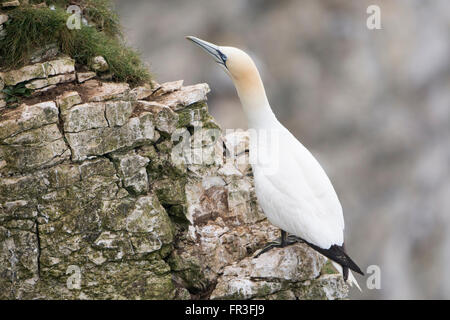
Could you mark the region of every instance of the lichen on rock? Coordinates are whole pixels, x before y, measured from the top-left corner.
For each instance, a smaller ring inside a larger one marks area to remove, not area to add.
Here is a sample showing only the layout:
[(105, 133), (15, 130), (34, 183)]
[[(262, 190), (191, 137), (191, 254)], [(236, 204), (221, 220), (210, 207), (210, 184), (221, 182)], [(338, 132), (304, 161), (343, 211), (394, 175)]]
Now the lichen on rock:
[[(1, 154), (0, 208), (1, 278), (0, 283), (2, 298), (124, 298), (128, 299), (203, 298), (275, 299), (280, 298), (344, 298), (347, 290), (339, 275), (321, 275), (324, 258), (302, 244), (272, 251), (257, 258), (251, 256), (268, 241), (278, 237), (278, 230), (266, 220), (255, 198), (250, 167), (241, 168), (239, 161), (223, 158), (225, 145), (231, 155), (248, 149), (248, 135), (241, 131), (218, 137), (204, 152), (205, 142), (188, 144), (192, 157), (183, 157), (184, 162), (178, 163), (172, 155), (179, 141), (169, 134), (185, 127), (184, 134), (190, 135), (191, 126), (198, 125), (187, 141), (192, 142), (208, 130), (219, 130), (197, 127), (212, 120), (205, 105), (206, 93), (192, 95), (192, 86), (136, 101), (136, 96), (97, 81), (100, 94), (91, 83), (87, 92), (80, 84), (48, 101), (30, 105), (23, 104), (18, 108), (4, 113), (0, 122)], [(71, 265), (80, 268), (80, 289), (68, 289)], [(179, 118), (198, 109), (206, 110), (203, 117), (180, 124)]]
[(273, 250), (256, 258), (252, 257), (265, 243), (278, 237), (279, 230), (267, 221), (256, 199), (251, 168), (248, 162), (248, 133), (244, 131), (224, 132), (208, 112), (207, 95), (210, 89), (207, 84), (183, 86), (182, 80), (161, 84), (153, 82), (132, 87), (127, 83), (101, 80), (88, 71), (88, 66), (77, 66), (69, 56), (49, 54), (50, 60), (31, 63), (20, 68), (3, 72), (0, 77), (5, 84), (11, 86), (22, 84), (34, 90), (32, 96), (23, 99), (17, 107), (0, 110), (0, 299), (286, 299), (340, 299), (346, 297), (347, 288), (341, 276), (329, 271), (322, 256), (303, 244)]

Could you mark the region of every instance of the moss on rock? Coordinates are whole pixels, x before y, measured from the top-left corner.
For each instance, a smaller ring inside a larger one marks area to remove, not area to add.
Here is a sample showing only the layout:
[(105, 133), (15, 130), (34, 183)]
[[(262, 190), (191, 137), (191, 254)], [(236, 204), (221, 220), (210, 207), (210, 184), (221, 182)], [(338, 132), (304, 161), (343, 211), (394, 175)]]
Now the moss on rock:
[(70, 1), (57, 1), (54, 11), (47, 7), (38, 8), (27, 5), (23, 5), (8, 11), (9, 20), (3, 25), (7, 36), (0, 40), (0, 54), (2, 58), (1, 67), (5, 69), (14, 69), (29, 63), (34, 52), (42, 46), (55, 43), (60, 51), (74, 58), (77, 63), (87, 65), (91, 59), (101, 56), (105, 59), (114, 80), (128, 82), (132, 84), (136, 84), (150, 81), (150, 75), (135, 52), (126, 46), (120, 38), (120, 28), (116, 14), (110, 8), (108, 0), (84, 0), (79, 3), (92, 25), (80, 24), (80, 28), (71, 30), (67, 27), (66, 23), (71, 13), (66, 13), (66, 7), (71, 4)]

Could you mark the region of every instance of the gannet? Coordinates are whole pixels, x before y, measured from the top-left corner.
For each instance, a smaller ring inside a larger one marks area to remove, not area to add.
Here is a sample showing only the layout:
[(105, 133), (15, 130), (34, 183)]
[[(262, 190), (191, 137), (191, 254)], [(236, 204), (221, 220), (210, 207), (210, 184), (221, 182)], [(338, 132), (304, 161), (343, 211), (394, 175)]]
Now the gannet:
[[(298, 241), (302, 241), (331, 260), (333, 265), (350, 285), (354, 284), (361, 290), (356, 280), (349, 269), (363, 275), (362, 271), (345, 252), (344, 243), (344, 221), (342, 207), (331, 182), (324, 170), (314, 157), (277, 119), (270, 106), (258, 69), (250, 56), (240, 49), (233, 47), (216, 45), (192, 36), (185, 37), (206, 51), (223, 69), (233, 81), (248, 121), (248, 127), (257, 133), (250, 136), (250, 154), (257, 145), (257, 157), (264, 158), (251, 163), (254, 179), (256, 196), (265, 215), (271, 223), (281, 229), (281, 238), (265, 247), (258, 255), (276, 247), (284, 247)], [(275, 132), (278, 139), (270, 142), (263, 143), (257, 142), (259, 132)]]

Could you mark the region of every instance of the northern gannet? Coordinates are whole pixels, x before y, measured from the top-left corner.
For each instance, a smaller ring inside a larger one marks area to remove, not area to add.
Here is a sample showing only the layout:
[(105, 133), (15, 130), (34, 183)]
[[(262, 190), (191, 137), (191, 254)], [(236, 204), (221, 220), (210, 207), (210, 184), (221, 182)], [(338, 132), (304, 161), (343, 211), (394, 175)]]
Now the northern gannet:
[(361, 270), (346, 253), (344, 247), (344, 223), (343, 212), (340, 202), (329, 178), (314, 156), (278, 121), (269, 104), (262, 81), (257, 68), (248, 54), (238, 48), (216, 45), (189, 35), (187, 38), (206, 51), (220, 65), (233, 81), (248, 121), (249, 128), (257, 132), (266, 131), (275, 132), (278, 138), (276, 142), (260, 143), (251, 140), (259, 139), (258, 134), (250, 136), (250, 154), (257, 145), (257, 156), (264, 158), (251, 164), (254, 177), (255, 190), (258, 201), (266, 216), (271, 223), (281, 229), (281, 238), (279, 242), (271, 243), (258, 254), (264, 253), (274, 247), (283, 247), (301, 240), (331, 260), (334, 266), (343, 276), (350, 285), (354, 284), (361, 290), (356, 280), (349, 269), (363, 275)]

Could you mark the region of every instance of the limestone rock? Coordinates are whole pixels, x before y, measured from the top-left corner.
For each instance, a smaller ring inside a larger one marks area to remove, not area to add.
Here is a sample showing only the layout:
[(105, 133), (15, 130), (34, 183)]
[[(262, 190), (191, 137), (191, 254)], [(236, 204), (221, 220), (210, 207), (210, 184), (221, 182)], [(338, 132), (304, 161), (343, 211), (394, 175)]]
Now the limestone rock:
[(96, 73), (94, 72), (77, 72), (77, 81), (80, 83), (82, 83), (95, 77), (96, 75)]
[(179, 118), (178, 114), (173, 111), (169, 107), (159, 103), (151, 101), (138, 100), (134, 103), (135, 105), (135, 109), (138, 110), (149, 111), (154, 115), (154, 119), (156, 128), (161, 132), (166, 132), (164, 133), (172, 134), (176, 129)]
[(6, 1), (2, 3), (2, 6), (5, 7), (15, 7), (20, 6), (20, 2), (17, 0), (13, 0), (11, 1)]
[(323, 300), (328, 300), (345, 299), (348, 294), (348, 287), (343, 280), (342, 276), (338, 274), (324, 274), (316, 279), (303, 283), (297, 286), (293, 291), (298, 299), (312, 300), (310, 299)]
[(155, 98), (156, 97), (169, 93), (180, 90), (181, 89), (183, 84), (183, 80), (178, 80), (180, 81), (167, 82), (160, 85), (156, 88), (152, 94)]
[(130, 95), (136, 100), (142, 100), (148, 98), (154, 91), (155, 90), (150, 87), (152, 86), (145, 84), (147, 85), (139, 86), (134, 88), (130, 91)]
[(298, 244), (285, 248), (284, 250), (274, 249), (254, 259), (248, 258), (241, 260), (237, 265), (233, 265), (225, 268), (223, 275), (219, 279), (218, 283), (210, 298), (246, 298), (263, 297), (288, 288), (290, 283), (294, 288), (293, 284), (317, 278), (320, 274), (320, 270), (325, 262), (325, 258), (305, 245)]
[(233, 131), (229, 133), (224, 136), (224, 142), (226, 146), (228, 151), (229, 151), (234, 155), (236, 155), (244, 153), (244, 152), (249, 150), (249, 135), (248, 131), (232, 130)]
[(79, 104), (83, 101), (77, 91), (67, 91), (61, 95), (57, 96), (55, 101), (60, 110), (61, 115), (62, 114), (66, 114), (71, 107), (75, 105)]
[(101, 103), (92, 103), (80, 104), (73, 107), (64, 114), (63, 113), (64, 127), (64, 131), (70, 133), (74, 133), (91, 129), (104, 128), (108, 127), (108, 123), (105, 117), (105, 104), (100, 102)]
[(89, 80), (82, 84), (82, 88), (86, 91), (87, 100), (91, 102), (96, 102), (122, 98), (129, 93), (129, 84), (124, 83), (101, 82), (94, 80)]
[(13, 70), (0, 74), (4, 81), (5, 85), (15, 85), (21, 82), (31, 80), (33, 79), (46, 78), (49, 76), (67, 73), (71, 73), (75, 71), (74, 66), (74, 60), (68, 57), (63, 56), (57, 59), (41, 63), (34, 64), (25, 66), (17, 70)]
[(40, 89), (49, 86), (62, 83), (71, 82), (75, 80), (75, 74), (62, 74), (64, 75), (60, 75), (49, 77), (45, 79), (40, 79), (31, 81), (25, 85), (27, 88), (32, 89)]
[(7, 35), (6, 30), (3, 25), (0, 25), (0, 40), (3, 40), (6, 36)]
[(123, 126), (127, 121), (130, 117), (133, 111), (133, 107), (130, 101), (111, 101), (105, 103), (105, 115), (108, 122), (109, 126), (113, 127), (118, 126)]
[[(20, 287), (25, 286), (27, 281), (33, 281), (33, 279), (38, 277), (38, 260), (39, 250), (37, 244), (36, 234), (33, 229), (31, 230), (10, 229), (0, 226), (0, 240), (2, 244), (0, 254), (0, 260), (2, 271), (2, 280), (0, 280), (2, 285), (2, 292), (1, 296), (5, 298), (9, 296), (11, 292), (16, 292), (20, 298)], [(16, 285), (21, 280), (22, 285)]]
[(42, 63), (42, 65), (44, 68), (47, 76), (62, 74), (67, 73), (71, 73), (75, 71), (74, 66), (74, 60), (68, 57), (64, 56), (57, 59)]
[(202, 98), (199, 97), (200, 101), (189, 105), (187, 107), (181, 108), (176, 111), (179, 116), (177, 127), (200, 128), (202, 127), (220, 129), (220, 127), (211, 116), (208, 111), (207, 103), (205, 102), (206, 96)]
[(1, 74), (1, 78), (2, 77), (6, 85), (15, 85), (18, 83), (29, 80), (37, 78), (45, 78), (46, 76), (45, 69), (42, 64), (36, 64), (32, 65), (26, 66), (18, 70), (11, 71)]
[(0, 140), (27, 130), (37, 128), (47, 124), (56, 123), (58, 120), (58, 109), (54, 102), (48, 101), (29, 106), (24, 104), (15, 109), (11, 110), (2, 117), (2, 121), (0, 121)]
[(83, 160), (89, 157), (103, 155), (122, 148), (150, 144), (158, 139), (158, 135), (155, 131), (151, 113), (145, 113), (141, 115), (142, 116), (130, 118), (124, 126), (120, 127), (102, 127), (89, 130), (72, 133), (67, 133), (66, 137), (72, 151), (72, 159), (75, 161)]
[(197, 102), (206, 100), (206, 95), (210, 90), (209, 86), (205, 83), (184, 87), (177, 91), (174, 91), (173, 94), (167, 95), (163, 95), (158, 97), (152, 98), (152, 101), (155, 101), (164, 105), (167, 105), (175, 111), (179, 110), (189, 105), (193, 104)]
[(55, 89), (58, 86), (54, 85), (50, 85), (39, 89), (36, 89), (32, 92), (35, 94), (40, 94), (47, 91)]
[[(181, 81), (162, 84), (158, 94), (148, 86), (131, 89), (128, 84), (89, 80), (80, 84), (72, 83), (69, 91), (46, 95), (51, 101), (0, 111), (0, 282), (0, 299), (183, 299), (196, 298), (295, 299), (341, 299), (346, 297), (347, 289), (340, 275), (325, 273), (323, 257), (302, 244), (276, 249), (255, 258), (254, 254), (268, 242), (278, 237), (280, 231), (267, 221), (256, 199), (250, 167), (247, 160), (248, 132), (227, 132), (225, 136), (209, 114), (205, 101), (209, 87), (205, 84), (183, 87)], [(60, 59), (8, 72), (9, 81), (30, 78), (23, 73), (40, 70), (28, 84), (50, 90), (53, 79), (75, 76), (68, 60)], [(80, 275), (76, 288), (71, 281), (76, 274)]]
[(111, 158), (117, 163), (117, 167), (119, 175), (122, 178), (124, 187), (134, 193), (138, 194), (143, 193), (148, 191), (148, 178), (146, 170), (146, 166), (150, 160), (148, 158), (140, 156), (134, 152), (128, 152), (124, 154), (122, 153), (112, 153)]
[(95, 71), (103, 72), (108, 70), (109, 68), (109, 66), (104, 57), (100, 56), (93, 57), (90, 63), (91, 68)]
[(223, 139), (224, 143), (227, 153), (226, 164), (220, 169), (222, 173), (228, 176), (238, 175), (248, 175), (251, 171), (250, 161), (248, 152), (249, 148), (249, 133), (246, 131), (234, 131), (230, 133), (225, 135)]
[(6, 22), (7, 20), (8, 22), (8, 15), (4, 14), (0, 14), (0, 24), (2, 24)]
[(53, 165), (69, 158), (70, 153), (56, 124), (52, 124), (36, 129), (29, 130), (3, 140), (2, 145), (0, 145), (0, 158), (6, 162), (5, 168), (12, 172), (17, 172), (28, 171), (41, 167)]

